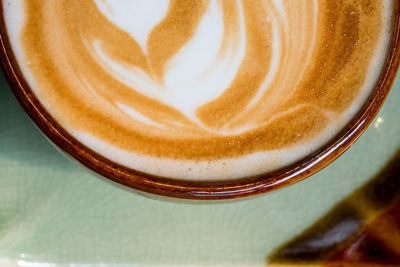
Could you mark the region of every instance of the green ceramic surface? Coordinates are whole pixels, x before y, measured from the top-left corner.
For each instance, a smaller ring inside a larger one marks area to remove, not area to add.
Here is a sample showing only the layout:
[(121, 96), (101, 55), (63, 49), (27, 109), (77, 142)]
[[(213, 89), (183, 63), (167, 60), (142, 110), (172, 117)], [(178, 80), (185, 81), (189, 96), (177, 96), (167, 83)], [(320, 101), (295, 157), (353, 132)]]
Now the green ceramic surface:
[(14, 98), (2, 76), (0, 82), (0, 265), (39, 266), (46, 264), (104, 264), (117, 265), (121, 264), (156, 265), (265, 265), (269, 254), (275, 249), (298, 235), (321, 217), (330, 209), (372, 178), (400, 147), (400, 81), (399, 76), (380, 113), (365, 134), (341, 157), (322, 171), (297, 184), (257, 198), (222, 204), (186, 204), (161, 201), (143, 197), (101, 179), (72, 162), (56, 150), (36, 128)]

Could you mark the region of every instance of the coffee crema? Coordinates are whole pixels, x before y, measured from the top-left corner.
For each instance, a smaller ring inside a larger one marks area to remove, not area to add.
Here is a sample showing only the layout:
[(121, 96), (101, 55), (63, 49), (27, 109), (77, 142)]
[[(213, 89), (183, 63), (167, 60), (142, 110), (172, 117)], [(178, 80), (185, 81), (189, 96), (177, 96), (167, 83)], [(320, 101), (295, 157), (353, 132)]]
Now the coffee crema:
[(90, 148), (112, 160), (142, 172), (165, 177), (202, 180), (241, 178), (260, 174), (286, 166), (317, 150), (344, 127), (361, 107), (377, 82), (387, 54), (390, 41), (392, 21), (392, 0), (251, 0), (133, 0), (129, 1), (113, 0), (10, 0), (2, 2), (10, 39), (21, 69), (40, 100), (53, 117), (71, 134)]

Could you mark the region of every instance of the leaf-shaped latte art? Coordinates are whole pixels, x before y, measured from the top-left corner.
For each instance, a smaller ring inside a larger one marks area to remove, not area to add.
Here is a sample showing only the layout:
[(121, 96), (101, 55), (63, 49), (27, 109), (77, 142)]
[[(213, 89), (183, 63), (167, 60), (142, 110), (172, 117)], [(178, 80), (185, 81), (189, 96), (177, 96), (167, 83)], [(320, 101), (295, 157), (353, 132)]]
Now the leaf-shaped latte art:
[[(376, 83), (388, 48), (393, 0), (360, 1), (356, 0), (118, 0), (18, 0), (24, 3), (26, 18), (21, 39), (21, 46), (29, 75), (37, 86), (40, 97), (60, 123), (83, 140), (88, 136), (128, 153), (175, 162), (184, 177), (187, 171), (179, 163), (191, 161), (190, 168), (197, 168), (197, 162), (206, 162), (206, 176), (226, 177), (258, 174), (266, 170), (283, 166), (317, 149), (346, 125)], [(159, 175), (166, 175), (160, 167), (155, 171), (145, 159), (141, 164), (127, 156), (130, 160), (127, 165)], [(232, 159), (226, 174), (221, 174), (222, 166), (218, 165), (208, 174), (210, 161)], [(241, 158), (254, 159), (243, 164), (234, 164), (232, 160)], [(261, 156), (279, 152), (281, 156)], [(126, 157), (119, 153), (115, 160)]]
[[(237, 16), (239, 20), (235, 26), (239, 29), (224, 40), (224, 15), (217, 0), (211, 0), (208, 5), (206, 11), (201, 18), (191, 39), (181, 47), (177, 53), (165, 63), (165, 70), (161, 83), (156, 80), (151, 70), (147, 73), (134, 66), (125, 66), (114, 61), (102, 51), (100, 42), (95, 42), (94, 47), (99, 63), (117, 79), (138, 92), (175, 108), (194, 121), (198, 121), (194, 113), (198, 107), (216, 98), (226, 90), (234, 79), (245, 54), (245, 27), (243, 21), (243, 8), (237, 0)], [(124, 13), (133, 13), (137, 5), (125, 6)], [(106, 15), (113, 22), (118, 14)], [(125, 27), (121, 28), (132, 35), (132, 30)], [(132, 12), (125, 12), (128, 8), (132, 8)], [(162, 40), (155, 40), (162, 45)], [(141, 39), (135, 39), (139, 44)], [(148, 54), (153, 54), (151, 49)], [(110, 7), (114, 1), (110, 1)]]

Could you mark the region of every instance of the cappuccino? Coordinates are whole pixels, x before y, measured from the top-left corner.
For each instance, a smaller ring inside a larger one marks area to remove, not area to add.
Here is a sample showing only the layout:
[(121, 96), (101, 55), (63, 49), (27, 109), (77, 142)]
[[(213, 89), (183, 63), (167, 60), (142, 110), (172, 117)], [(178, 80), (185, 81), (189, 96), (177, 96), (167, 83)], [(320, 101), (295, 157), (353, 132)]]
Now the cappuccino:
[(253, 0), (56, 0), (5, 0), (3, 7), (8, 34), (20, 68), (35, 94), (54, 119), (79, 141), (110, 160), (147, 174), (177, 179), (200, 180), (234, 179), (254, 176), (288, 166), (319, 149), (341, 131), (362, 107), (380, 77), (389, 49), (392, 34), (393, 0), (358, 1), (354, 0)]

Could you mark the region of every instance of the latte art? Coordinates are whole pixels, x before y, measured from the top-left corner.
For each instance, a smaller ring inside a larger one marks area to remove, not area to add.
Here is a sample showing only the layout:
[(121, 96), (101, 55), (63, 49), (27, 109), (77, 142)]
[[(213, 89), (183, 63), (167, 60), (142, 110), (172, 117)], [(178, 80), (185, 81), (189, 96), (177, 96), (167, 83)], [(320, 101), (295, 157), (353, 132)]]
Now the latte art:
[[(98, 66), (110, 75), (109, 77), (137, 93), (172, 109), (175, 114), (162, 112), (156, 113), (154, 105), (139, 106), (128, 99), (118, 97), (118, 91), (108, 100), (135, 120), (161, 129), (152, 129), (153, 134), (157, 131), (179, 131), (180, 138), (191, 137), (193, 133), (226, 135), (243, 133), (255, 129), (268, 122), (279, 102), (286, 101), (292, 88), (298, 85), (310, 60), (315, 41), (316, 27), (309, 29), (309, 25), (317, 25), (317, 1), (305, 1), (297, 6), (296, 10), (281, 2), (273, 1), (261, 1), (257, 4), (244, 1), (194, 1), (190, 4), (186, 1), (160, 1), (132, 1), (127, 4), (120, 1), (108, 1), (96, 0), (96, 6), (107, 19), (128, 35), (127, 46), (136, 48), (129, 51), (135, 59), (130, 61), (115, 57), (111, 51), (115, 39), (86, 33), (82, 34), (87, 51)], [(284, 70), (292, 73), (281, 78), (278, 70)], [(293, 41), (289, 38), (296, 32), (297, 36)]]
[(352, 0), (153, 0), (56, 0), (15, 0), (3, 3), (10, 37), (22, 70), (38, 97), (56, 120), (68, 131), (87, 146), (113, 160), (143, 172), (166, 177), (190, 179), (231, 179), (255, 175), (285, 166), (316, 150), (341, 130), (361, 106), (377, 81), (388, 49), (391, 24), (391, 0), (360, 1)]

